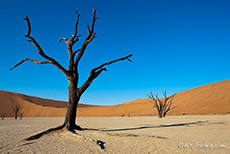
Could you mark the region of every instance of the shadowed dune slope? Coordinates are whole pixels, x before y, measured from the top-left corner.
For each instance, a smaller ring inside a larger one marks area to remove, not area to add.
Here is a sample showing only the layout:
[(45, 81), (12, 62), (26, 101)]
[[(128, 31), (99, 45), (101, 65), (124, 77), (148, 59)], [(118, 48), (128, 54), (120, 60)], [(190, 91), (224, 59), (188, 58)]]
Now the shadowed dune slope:
[[(176, 94), (174, 100), (174, 106), (178, 106), (173, 110), (168, 112), (168, 115), (196, 115), (219, 114), (230, 114), (230, 80), (218, 82), (195, 88)], [(24, 116), (29, 117), (61, 117), (65, 116), (66, 108), (66, 102), (56, 101), (23, 95), (4, 91), (0, 91), (0, 117), (4, 112), (6, 116), (13, 116), (13, 112), (11, 106), (17, 103), (21, 105), (24, 112)], [(133, 101), (117, 105), (111, 106), (97, 106), (80, 104), (78, 110), (78, 116), (142, 116), (157, 115), (156, 109), (154, 109), (151, 103), (150, 99), (138, 99)]]

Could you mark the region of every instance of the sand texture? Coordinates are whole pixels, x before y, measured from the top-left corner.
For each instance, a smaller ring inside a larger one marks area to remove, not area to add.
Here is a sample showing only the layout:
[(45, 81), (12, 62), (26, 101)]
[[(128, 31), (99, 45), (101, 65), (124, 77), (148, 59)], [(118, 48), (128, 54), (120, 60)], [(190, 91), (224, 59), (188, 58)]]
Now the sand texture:
[(10, 153), (14, 154), (21, 153), (46, 153), (65, 154), (63, 153), (74, 154), (78, 153), (85, 154), (93, 153), (126, 154), (137, 153), (135, 154), (159, 153), (172, 154), (170, 153), (190, 154), (194, 153), (225, 154), (229, 153), (230, 149), (230, 115), (211, 115), (207, 116), (169, 116), (164, 119), (160, 119), (152, 116), (144, 117), (79, 117), (77, 123), (84, 128), (93, 128), (98, 129), (101, 131), (95, 130), (76, 132), (82, 135), (94, 138), (105, 142), (103, 150), (96, 144), (90, 141), (70, 136), (65, 133), (60, 131), (45, 135), (36, 140), (28, 141), (24, 141), (23, 139), (52, 127), (62, 124), (64, 118), (25, 118), (21, 120), (15, 120), (12, 118), (6, 118), (0, 121), (0, 153)]

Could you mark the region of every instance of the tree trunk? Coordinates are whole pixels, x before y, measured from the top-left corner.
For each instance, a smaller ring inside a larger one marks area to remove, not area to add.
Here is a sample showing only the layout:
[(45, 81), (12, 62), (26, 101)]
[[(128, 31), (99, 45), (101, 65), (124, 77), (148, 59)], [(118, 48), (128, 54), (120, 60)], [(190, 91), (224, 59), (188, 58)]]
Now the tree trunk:
[(164, 119), (165, 117), (167, 113), (167, 112), (166, 110), (163, 114)]
[(80, 127), (79, 127), (75, 124), (77, 111), (77, 107), (81, 96), (78, 91), (78, 88), (75, 86), (74, 82), (70, 82), (70, 84), (68, 88), (69, 94), (69, 98), (68, 103), (67, 110), (65, 118), (65, 123), (64, 121), (65, 128), (69, 130), (80, 129)]
[(17, 119), (17, 111), (15, 114), (15, 119)]
[(158, 111), (158, 117), (160, 118), (164, 117), (162, 115), (162, 111), (160, 111), (162, 110)]

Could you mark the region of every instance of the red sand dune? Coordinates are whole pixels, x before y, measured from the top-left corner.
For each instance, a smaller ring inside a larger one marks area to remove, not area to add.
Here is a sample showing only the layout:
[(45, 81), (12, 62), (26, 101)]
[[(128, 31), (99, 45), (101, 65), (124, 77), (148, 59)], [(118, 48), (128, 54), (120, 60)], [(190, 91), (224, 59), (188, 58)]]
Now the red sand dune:
[[(177, 108), (173, 110), (168, 112), (168, 115), (196, 115), (219, 114), (230, 114), (230, 80), (225, 80), (227, 81), (222, 81), (195, 88), (176, 94), (174, 100), (174, 106), (177, 106)], [(35, 97), (14, 93), (4, 91), (0, 91), (0, 117), (4, 112), (6, 116), (13, 116), (13, 111), (11, 107), (16, 104), (20, 104), (24, 112), (23, 116), (28, 117), (61, 117), (65, 116), (66, 108), (66, 102), (43, 99)], [(130, 116), (142, 116), (157, 115), (156, 109), (152, 105), (149, 99), (138, 99), (133, 101), (117, 105), (111, 106), (98, 106), (79, 104), (78, 112), (78, 116)]]

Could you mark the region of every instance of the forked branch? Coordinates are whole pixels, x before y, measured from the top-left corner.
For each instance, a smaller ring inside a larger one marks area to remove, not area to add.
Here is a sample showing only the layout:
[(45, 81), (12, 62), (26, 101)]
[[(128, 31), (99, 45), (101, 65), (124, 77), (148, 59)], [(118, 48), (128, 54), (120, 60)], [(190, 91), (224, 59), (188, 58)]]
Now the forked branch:
[(79, 20), (80, 14), (76, 11), (77, 16), (77, 20), (75, 26), (75, 32), (72, 38), (71, 37), (72, 42), (75, 38), (74, 44), (75, 43), (78, 41), (77, 31)]
[(13, 110), (16, 114), (20, 109), (21, 108), (20, 104), (16, 104), (16, 105), (12, 107)]
[(28, 41), (32, 43), (37, 49), (39, 54), (44, 58), (48, 60), (48, 61), (41, 62), (35, 61), (37, 60), (27, 59), (27, 58), (23, 60), (16, 65), (14, 67), (9, 70), (11, 70), (21, 64), (26, 61), (31, 61), (38, 64), (50, 63), (57, 67), (57, 68), (67, 76), (68, 74), (67, 70), (63, 67), (54, 59), (50, 57), (45, 54), (40, 46), (35, 39), (31, 36), (30, 37), (31, 31), (31, 26), (29, 18), (26, 16), (24, 19), (26, 20), (28, 28), (27, 34), (24, 36), (30, 39)]
[(93, 19), (91, 27), (91, 30), (88, 24), (87, 26), (88, 30), (88, 35), (87, 40), (88, 38), (89, 40), (92, 35), (94, 31), (95, 21), (99, 18), (97, 17), (96, 16), (96, 9), (93, 8)]
[[(84, 53), (86, 48), (91, 41), (95, 38), (96, 38), (96, 33), (94, 33), (94, 31), (95, 23), (98, 18), (96, 18), (96, 9), (93, 8), (93, 19), (91, 29), (90, 28), (88, 24), (87, 28), (88, 26), (88, 35), (83, 44), (82, 45), (82, 46), (76, 59), (74, 63), (75, 65), (76, 66), (77, 66)], [(76, 31), (75, 32), (76, 34)]]

